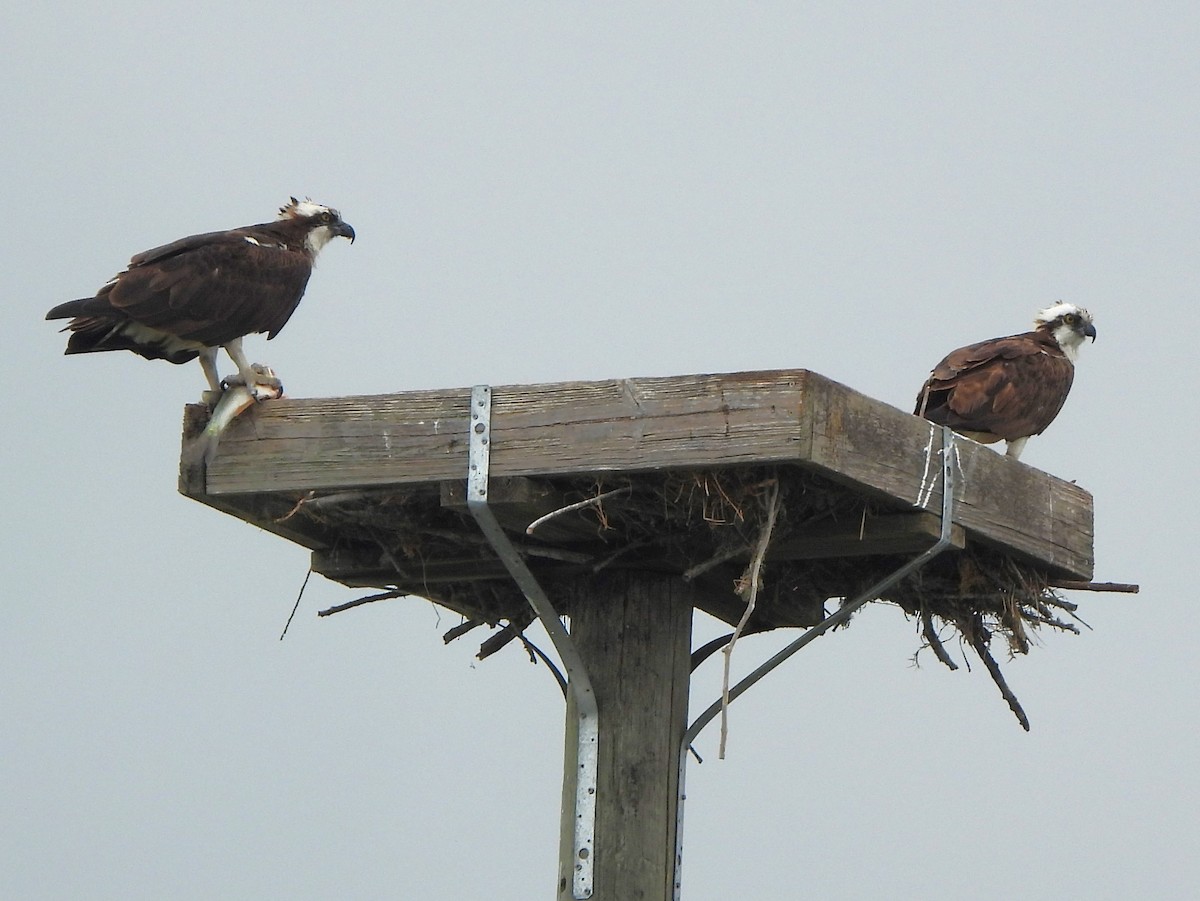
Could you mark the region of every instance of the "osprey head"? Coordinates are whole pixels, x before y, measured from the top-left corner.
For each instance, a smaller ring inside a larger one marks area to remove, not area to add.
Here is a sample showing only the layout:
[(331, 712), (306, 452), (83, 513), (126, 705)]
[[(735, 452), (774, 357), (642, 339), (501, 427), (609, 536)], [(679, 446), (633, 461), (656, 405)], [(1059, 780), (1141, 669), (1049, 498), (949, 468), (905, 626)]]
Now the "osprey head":
[(1097, 334), (1090, 312), (1086, 309), (1070, 303), (1060, 302), (1038, 313), (1034, 320), (1035, 330), (1048, 331), (1070, 360), (1074, 363), (1080, 346), (1086, 338), (1096, 339)]
[(316, 203), (310, 199), (299, 201), (292, 196), (289, 203), (281, 208), (278, 219), (305, 224), (308, 229), (305, 244), (313, 257), (334, 237), (346, 237), (353, 243), (356, 236), (353, 228), (342, 220), (340, 213), (335, 209)]

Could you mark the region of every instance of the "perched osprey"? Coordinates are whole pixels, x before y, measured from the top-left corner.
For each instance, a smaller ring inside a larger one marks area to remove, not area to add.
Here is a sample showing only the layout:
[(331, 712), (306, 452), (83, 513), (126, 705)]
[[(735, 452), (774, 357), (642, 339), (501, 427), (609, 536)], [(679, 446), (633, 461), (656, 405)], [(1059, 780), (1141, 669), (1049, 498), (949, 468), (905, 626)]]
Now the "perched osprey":
[(334, 237), (356, 238), (353, 227), (343, 221), (337, 210), (293, 196), (274, 222), (191, 236), (135, 255), (126, 269), (100, 288), (95, 296), (66, 302), (51, 309), (46, 319), (71, 319), (64, 331), (70, 331), (66, 354), (129, 350), (148, 359), (164, 359), (177, 365), (198, 357), (211, 389), (219, 393), (223, 388), (216, 366), (217, 349), (223, 346), (239, 371), (226, 382), (247, 384), (255, 398), (279, 396), (279, 382), (264, 368), (246, 362), (241, 339), (248, 334), (266, 332), (269, 340), (283, 328), (302, 298), (318, 252)]
[(1057, 416), (1067, 397), (1073, 381), (1074, 365), (1081, 344), (1088, 336), (1094, 341), (1097, 335), (1090, 312), (1070, 303), (1058, 303), (1040, 312), (1034, 320), (1034, 331), (977, 343), (953, 351), (935, 367), (918, 396), (915, 414), (949, 427), (979, 442), (990, 443), (1005, 439), (1007, 455), (1018, 459), (1029, 437), (1042, 433)]

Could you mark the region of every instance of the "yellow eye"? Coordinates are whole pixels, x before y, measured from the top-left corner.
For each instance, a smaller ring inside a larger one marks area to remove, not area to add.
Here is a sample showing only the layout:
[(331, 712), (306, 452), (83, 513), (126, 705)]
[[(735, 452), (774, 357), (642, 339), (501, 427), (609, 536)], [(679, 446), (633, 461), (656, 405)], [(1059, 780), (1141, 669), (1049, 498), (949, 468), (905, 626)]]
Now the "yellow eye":
[(1064, 317), (1064, 322), (1069, 325), (1074, 325), (1078, 321), (1078, 317), (1074, 314), (1066, 314)]
[(332, 213), (328, 211), (324, 211), (318, 217), (321, 222), (326, 223), (333, 221), (333, 217)]

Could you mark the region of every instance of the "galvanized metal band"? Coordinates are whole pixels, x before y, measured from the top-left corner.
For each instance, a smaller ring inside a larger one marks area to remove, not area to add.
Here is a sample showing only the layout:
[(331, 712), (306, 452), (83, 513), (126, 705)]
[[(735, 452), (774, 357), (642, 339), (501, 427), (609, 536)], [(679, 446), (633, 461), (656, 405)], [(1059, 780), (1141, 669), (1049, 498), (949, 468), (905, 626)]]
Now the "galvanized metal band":
[(570, 636), (545, 592), (501, 527), (488, 503), (491, 438), (491, 387), (482, 385), (472, 388), (470, 405), (467, 487), (467, 505), (483, 533), (534, 610), (558, 652), (578, 716), (578, 735), (572, 878), (573, 897), (582, 901), (592, 896), (593, 886), (599, 723), (596, 699), (587, 671)]

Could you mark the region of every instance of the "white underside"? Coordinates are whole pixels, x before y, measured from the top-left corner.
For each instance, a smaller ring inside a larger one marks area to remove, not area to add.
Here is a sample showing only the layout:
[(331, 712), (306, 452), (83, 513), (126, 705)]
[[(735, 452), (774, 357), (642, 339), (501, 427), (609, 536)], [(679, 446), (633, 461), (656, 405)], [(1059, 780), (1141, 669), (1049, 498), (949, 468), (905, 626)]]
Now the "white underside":
[(170, 353), (187, 352), (202, 352), (205, 347), (202, 343), (181, 338), (139, 323), (131, 321), (123, 324), (120, 328), (121, 333), (131, 338), (137, 343), (159, 347)]
[(1008, 441), (1007, 440), (1006, 455), (1016, 460), (1019, 458), (1025, 446), (1029, 439), (1029, 435), (1024, 437)]
[[(218, 347), (213, 347), (194, 341), (190, 341), (135, 322), (125, 323), (122, 332), (140, 344), (161, 348), (165, 353), (193, 352), (198, 353), (201, 367), (211, 390), (220, 393), (223, 389), (217, 363)], [(273, 396), (278, 396), (278, 380), (265, 380), (260, 367), (250, 363), (245, 355), (242, 345), (242, 337), (222, 345), (236, 367), (240, 381), (252, 389), (259, 388)]]

